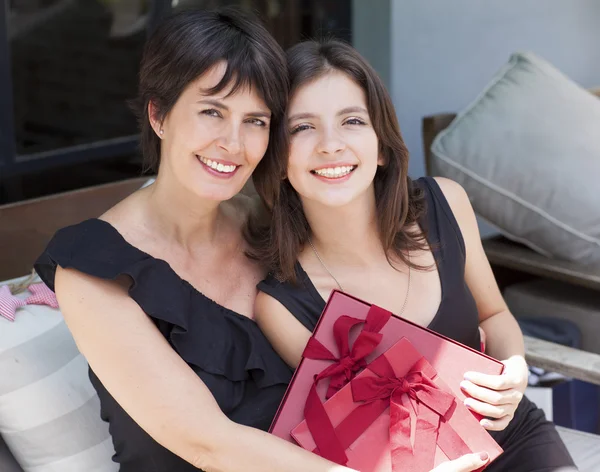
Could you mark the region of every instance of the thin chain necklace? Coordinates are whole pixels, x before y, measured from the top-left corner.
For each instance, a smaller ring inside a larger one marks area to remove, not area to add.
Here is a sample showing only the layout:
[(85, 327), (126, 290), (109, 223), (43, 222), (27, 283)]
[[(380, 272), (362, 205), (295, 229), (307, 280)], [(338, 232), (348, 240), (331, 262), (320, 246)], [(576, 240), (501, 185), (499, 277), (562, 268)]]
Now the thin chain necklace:
[[(335, 282), (340, 290), (340, 291), (345, 292), (340, 283), (328, 268), (324, 262), (321, 258), (318, 252), (312, 242), (311, 238), (309, 236), (308, 239), (309, 243), (315, 255), (319, 261), (322, 266)], [(411, 268), (409, 264), (408, 269), (408, 280), (407, 289), (404, 301), (401, 309), (398, 314), (400, 317), (403, 313), (407, 303), (410, 289), (411, 279)], [(410, 263), (410, 257), (408, 257), (409, 261)]]

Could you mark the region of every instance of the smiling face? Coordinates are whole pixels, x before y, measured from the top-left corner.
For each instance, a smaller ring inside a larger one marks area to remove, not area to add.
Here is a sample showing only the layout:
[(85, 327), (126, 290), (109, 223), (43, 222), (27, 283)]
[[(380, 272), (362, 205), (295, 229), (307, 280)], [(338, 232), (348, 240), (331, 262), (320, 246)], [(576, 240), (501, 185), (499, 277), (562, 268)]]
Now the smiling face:
[[(226, 65), (221, 62), (188, 86), (181, 95), (162, 123), (154, 122), (152, 127), (161, 139), (161, 162), (159, 172), (173, 176), (178, 184), (200, 197), (220, 201), (228, 200), (239, 192), (265, 154), (269, 141), (269, 126), (271, 113), (264, 102), (255, 91), (247, 87), (240, 87), (235, 93), (228, 96), (231, 86), (214, 95), (207, 95), (205, 91), (218, 84), (225, 72)], [(151, 105), (149, 112), (153, 116)]]
[(291, 98), (288, 114), (288, 122), (291, 135), (291, 145), (287, 172), (287, 176), (291, 184), (301, 197), (304, 203), (315, 202), (332, 207), (347, 205), (373, 191), (373, 182), (378, 164), (382, 163), (379, 154), (378, 138), (371, 124), (364, 90), (345, 74), (334, 70), (309, 83), (300, 87)]

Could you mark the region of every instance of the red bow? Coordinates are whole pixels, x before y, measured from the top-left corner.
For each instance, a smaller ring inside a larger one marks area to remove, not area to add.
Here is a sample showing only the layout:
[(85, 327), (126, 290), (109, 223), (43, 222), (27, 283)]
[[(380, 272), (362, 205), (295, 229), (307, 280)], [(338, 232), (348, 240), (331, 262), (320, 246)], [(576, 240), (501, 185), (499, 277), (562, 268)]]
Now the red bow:
[[(347, 463), (347, 457), (318, 395), (316, 389), (317, 382), (330, 376), (330, 382), (326, 397), (327, 399), (349, 382), (362, 368), (366, 366), (365, 357), (372, 353), (383, 337), (379, 332), (391, 317), (391, 313), (374, 305), (370, 309), (365, 320), (350, 317), (345, 315), (338, 318), (334, 324), (333, 329), (334, 336), (339, 353), (338, 358), (315, 338), (311, 336), (302, 356), (311, 359), (335, 361), (332, 365), (323, 370), (320, 374), (316, 375), (312, 386), (307, 397), (304, 413), (308, 428), (313, 436), (320, 455), (339, 464)], [(349, 335), (352, 328), (360, 323), (365, 323), (351, 349), (349, 345)]]
[[(451, 460), (470, 453), (470, 449), (446, 421), (446, 416), (453, 408), (456, 401), (453, 395), (440, 389), (432, 380), (437, 374), (430, 364), (423, 358), (416, 362), (404, 377), (398, 379), (385, 356), (381, 356), (367, 368), (378, 375), (355, 379), (351, 383), (353, 400), (365, 402), (344, 420), (344, 426), (353, 430), (344, 432), (343, 446), (347, 447), (381, 414), (390, 406), (390, 428), (389, 432), (393, 471), (424, 472), (431, 470), (434, 466), (436, 444)], [(411, 442), (411, 431), (410, 402), (416, 413), (416, 423), (413, 446)], [(405, 401), (404, 393), (409, 401)]]
[(58, 303), (54, 293), (43, 283), (29, 285), (28, 290), (33, 294), (26, 299), (21, 299), (13, 295), (7, 285), (0, 286), (0, 315), (11, 321), (15, 320), (16, 311), (23, 306), (35, 304), (38, 305), (47, 305), (53, 308), (58, 308)]

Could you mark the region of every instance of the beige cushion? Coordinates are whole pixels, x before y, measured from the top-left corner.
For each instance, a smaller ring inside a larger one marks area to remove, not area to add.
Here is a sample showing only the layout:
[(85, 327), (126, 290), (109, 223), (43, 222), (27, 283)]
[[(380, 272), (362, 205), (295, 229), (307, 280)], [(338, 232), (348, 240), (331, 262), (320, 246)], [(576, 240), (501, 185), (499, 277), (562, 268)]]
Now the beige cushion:
[(472, 104), (459, 114), (449, 127), (437, 136), (432, 145), (433, 173), (455, 179), (465, 187), (477, 214), (509, 238), (527, 245), (540, 253), (584, 264), (600, 265), (600, 119), (600, 100), (573, 82), (546, 61), (530, 53), (514, 54)]
[(10, 322), (0, 316), (0, 409), (0, 434), (23, 469), (28, 472), (113, 472), (118, 470), (118, 465), (111, 460), (114, 451), (107, 424), (100, 419), (99, 399), (89, 380), (87, 363), (79, 352), (59, 310), (44, 306), (30, 305), (17, 311), (15, 322)]

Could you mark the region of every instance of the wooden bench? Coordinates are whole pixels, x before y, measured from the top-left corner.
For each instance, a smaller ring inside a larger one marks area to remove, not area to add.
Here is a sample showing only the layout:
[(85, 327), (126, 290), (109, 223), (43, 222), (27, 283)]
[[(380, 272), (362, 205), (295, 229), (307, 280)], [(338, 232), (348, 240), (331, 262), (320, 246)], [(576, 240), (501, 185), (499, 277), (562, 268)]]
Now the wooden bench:
[[(483, 239), (484, 249), (491, 264), (501, 289), (511, 284), (538, 277), (550, 279), (600, 292), (600, 275), (597, 271), (568, 262), (549, 258), (539, 254), (530, 249), (500, 236)], [(526, 358), (529, 364), (600, 386), (600, 355), (571, 348), (525, 336)], [(581, 471), (600, 471), (600, 436), (558, 427), (559, 431)], [(445, 113), (425, 117), (422, 122), (422, 134), (427, 174), (432, 175), (432, 160), (431, 145), (438, 133), (447, 128), (457, 115), (453, 113)], [(600, 97), (600, 88), (590, 91)]]

